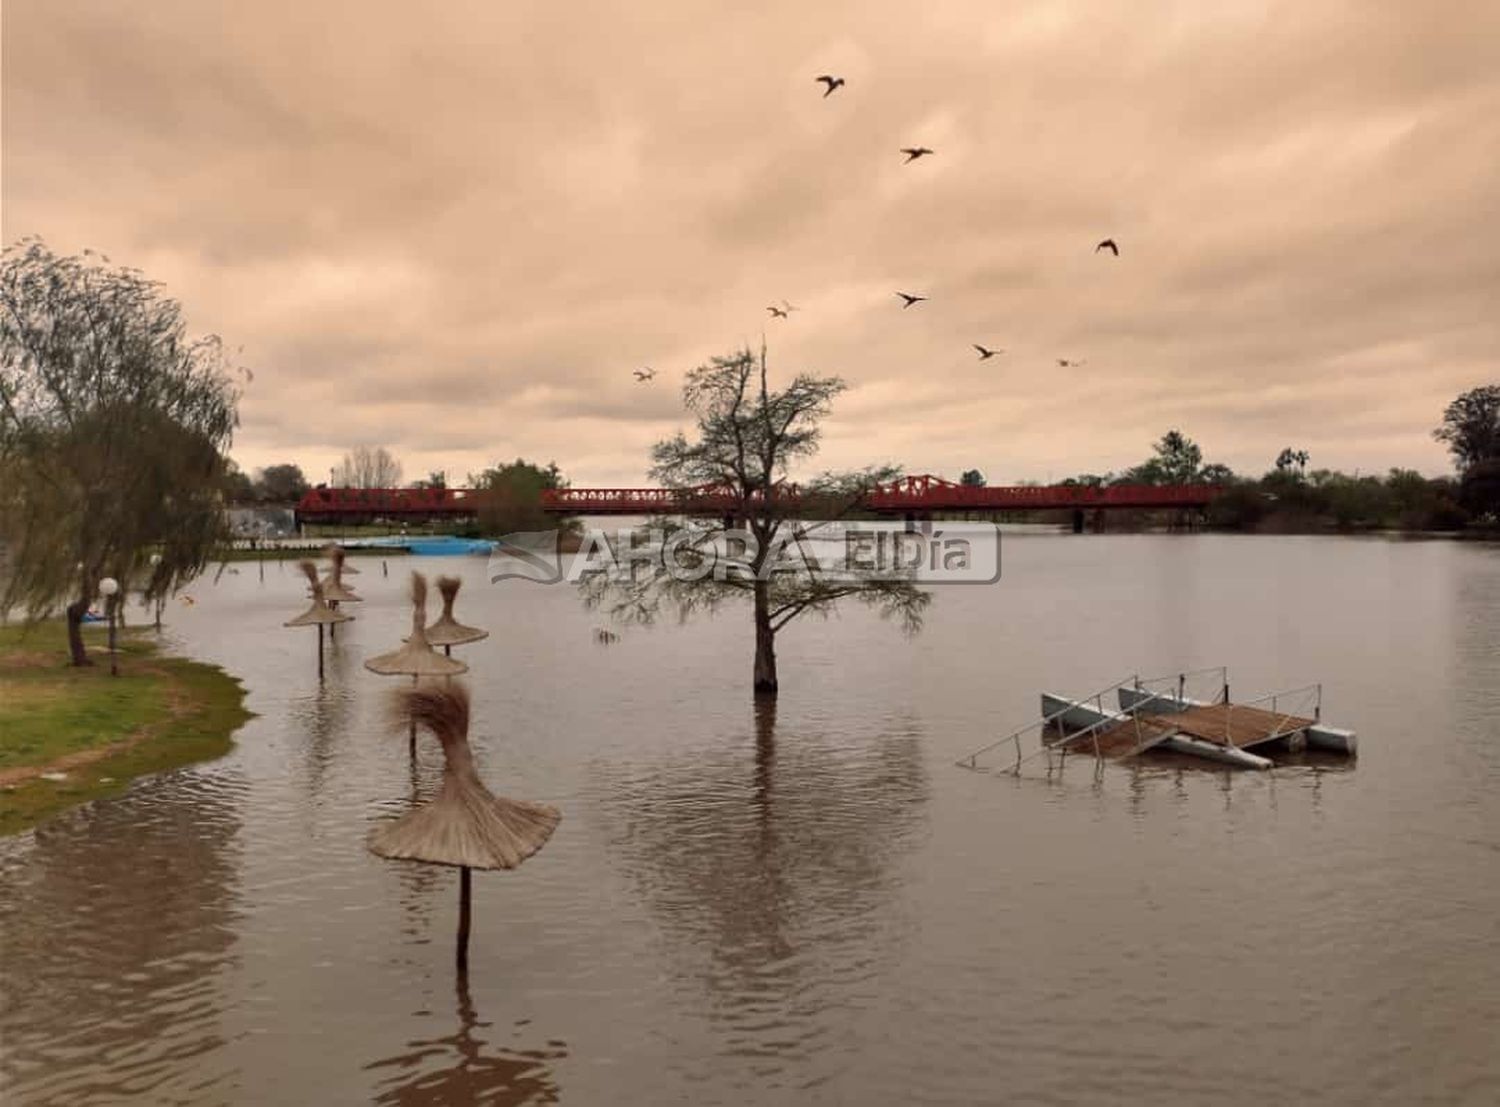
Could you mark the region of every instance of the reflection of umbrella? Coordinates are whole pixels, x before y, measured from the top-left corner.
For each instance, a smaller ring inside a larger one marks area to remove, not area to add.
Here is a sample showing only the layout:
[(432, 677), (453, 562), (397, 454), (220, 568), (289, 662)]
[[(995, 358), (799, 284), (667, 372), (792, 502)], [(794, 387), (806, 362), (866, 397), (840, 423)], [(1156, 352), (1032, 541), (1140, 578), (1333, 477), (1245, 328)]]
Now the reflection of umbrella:
[(459, 973), (456, 978), (458, 1027), (451, 1035), (408, 1042), (408, 1051), (364, 1066), (369, 1070), (388, 1068), (396, 1071), (395, 1081), (376, 1095), (374, 1103), (402, 1105), (467, 1104), (515, 1105), (559, 1102), (559, 1089), (548, 1063), (567, 1056), (566, 1043), (550, 1039), (544, 1048), (518, 1049), (490, 1046), (474, 1031), (493, 1025), (479, 1020), (470, 994), (466, 974)]
[(454, 602), (462, 582), (458, 577), (440, 576), (437, 580), (437, 586), (443, 601), (442, 615), (425, 631), (430, 644), (443, 646), (446, 654), (451, 653), (450, 647), (480, 640), (488, 637), (488, 631), (460, 624), (454, 619), (453, 610)]
[(318, 646), (318, 671), (321, 680), (324, 672), (323, 655), (323, 626), (333, 627), (339, 623), (352, 620), (354, 616), (331, 609), (325, 601), (323, 586), (318, 578), (316, 567), (311, 560), (299, 561), (299, 566), (310, 582), (313, 601), (308, 610), (283, 625), (290, 627), (316, 625), (319, 631)]
[(549, 805), (494, 796), (477, 775), (468, 741), (470, 698), (466, 686), (450, 684), (415, 688), (403, 693), (400, 703), (415, 727), (418, 722), (432, 730), (442, 744), (445, 761), (443, 784), (436, 799), (369, 834), (370, 850), (385, 858), (456, 866), (461, 869), (460, 910), (457, 957), (460, 968), (466, 967), (470, 908), (470, 869), (512, 869), (543, 847), (561, 818), (560, 811)]

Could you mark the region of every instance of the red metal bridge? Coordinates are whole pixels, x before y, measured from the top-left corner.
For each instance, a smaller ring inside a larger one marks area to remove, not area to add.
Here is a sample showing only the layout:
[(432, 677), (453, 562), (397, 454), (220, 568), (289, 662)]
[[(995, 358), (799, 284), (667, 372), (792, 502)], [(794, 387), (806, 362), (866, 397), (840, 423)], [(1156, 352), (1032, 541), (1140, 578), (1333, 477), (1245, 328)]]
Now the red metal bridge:
[[(996, 512), (1046, 510), (1170, 509), (1206, 507), (1221, 490), (1213, 485), (1141, 485), (967, 486), (930, 475), (906, 477), (873, 487), (861, 497), (860, 506), (872, 512), (895, 514), (965, 511)], [(732, 492), (711, 487), (693, 489), (631, 488), (601, 489), (572, 488), (543, 491), (542, 507), (549, 512), (574, 515), (683, 514), (719, 514), (733, 511), (737, 501)], [(799, 489), (794, 485), (782, 487), (778, 493), (792, 506), (800, 501)]]
[(330, 488), (321, 486), (308, 490), (296, 505), (296, 516), (300, 523), (347, 523), (378, 518), (407, 521), (474, 518), (478, 512), (480, 497), (474, 490), (439, 488)]
[[(920, 515), (935, 512), (971, 511), (975, 512), (1145, 510), (1205, 508), (1221, 490), (1214, 485), (1141, 485), (967, 486), (929, 475), (906, 477), (873, 487), (861, 497), (860, 506), (875, 513)], [(346, 522), (378, 518), (413, 521), (473, 518), (479, 511), (484, 493), (468, 489), (371, 489), (318, 487), (308, 492), (297, 505), (298, 520), (311, 523)], [(542, 491), (542, 509), (559, 515), (731, 514), (738, 503), (733, 493), (721, 488), (705, 487), (685, 490), (657, 488), (569, 488)], [(796, 485), (783, 485), (775, 492), (795, 511), (802, 496)]]

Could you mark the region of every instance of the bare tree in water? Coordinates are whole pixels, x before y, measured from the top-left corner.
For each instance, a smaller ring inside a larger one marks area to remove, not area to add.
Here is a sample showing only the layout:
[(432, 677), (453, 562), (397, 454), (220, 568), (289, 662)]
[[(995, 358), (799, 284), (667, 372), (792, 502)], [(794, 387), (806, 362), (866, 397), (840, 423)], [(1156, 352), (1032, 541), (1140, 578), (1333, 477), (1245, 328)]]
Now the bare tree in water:
[(798, 374), (783, 390), (770, 389), (764, 348), (758, 358), (748, 348), (690, 371), (683, 386), (683, 402), (697, 423), (692, 438), (681, 432), (653, 447), (653, 478), (689, 497), (707, 486), (713, 488), (715, 508), (753, 538), (744, 572), (700, 576), (669, 572), (664, 565), (625, 577), (589, 573), (581, 581), (586, 601), (621, 618), (650, 621), (665, 603), (685, 618), (695, 611), (715, 609), (727, 600), (745, 600), (751, 608), (754, 631), (753, 690), (759, 695), (775, 695), (779, 686), (776, 637), (790, 622), (807, 613), (829, 614), (841, 599), (855, 599), (898, 621), (910, 632), (918, 629), (930, 596), (908, 578), (873, 572), (864, 577), (843, 573), (833, 579), (812, 573), (770, 571), (769, 561), (796, 541), (802, 519), (836, 519), (848, 514), (871, 485), (897, 475), (892, 467), (826, 474), (794, 491), (788, 483), (788, 467), (817, 453), (821, 423), (846, 385), (841, 379)]

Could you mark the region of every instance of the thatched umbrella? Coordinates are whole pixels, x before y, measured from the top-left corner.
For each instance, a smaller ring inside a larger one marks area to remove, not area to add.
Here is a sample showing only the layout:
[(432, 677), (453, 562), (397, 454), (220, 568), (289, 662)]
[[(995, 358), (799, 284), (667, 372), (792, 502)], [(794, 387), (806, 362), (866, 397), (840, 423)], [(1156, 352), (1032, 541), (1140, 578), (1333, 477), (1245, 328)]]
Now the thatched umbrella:
[[(411, 675), (415, 681), (423, 677), (452, 676), (468, 672), (468, 664), (438, 654), (429, 643), (425, 634), (427, 582), (422, 574), (412, 571), (413, 630), (399, 649), (365, 660), (365, 668), (382, 675)], [(416, 727), (414, 719), (410, 729), (411, 748), (414, 755)]]
[(323, 630), (325, 626), (332, 628), (339, 623), (352, 620), (354, 616), (331, 609), (325, 599), (323, 585), (318, 576), (315, 564), (309, 560), (301, 560), (299, 566), (310, 582), (313, 601), (308, 610), (283, 625), (290, 627), (316, 625), (318, 629), (318, 673), (321, 681), (324, 674), (323, 641)]
[[(343, 575), (348, 569), (345, 564), (346, 552), (336, 544), (332, 544), (324, 550), (331, 563), (330, 571), (323, 579), (324, 596), (333, 610), (338, 610), (339, 603), (348, 602), (362, 602), (362, 598), (343, 583)], [(330, 628), (330, 634), (335, 633)]]
[(443, 601), (443, 609), (439, 618), (425, 630), (428, 641), (435, 646), (442, 645), (445, 655), (451, 655), (451, 647), (488, 638), (489, 631), (457, 623), (453, 615), (454, 602), (462, 583), (460, 578), (449, 576), (440, 576), (437, 580), (437, 586)]
[(362, 598), (343, 583), (343, 575), (352, 571), (352, 567), (345, 564), (347, 555), (343, 547), (331, 545), (324, 551), (330, 562), (329, 572), (323, 579), (325, 597), (330, 603), (349, 602), (362, 602)]
[(467, 687), (449, 683), (405, 690), (398, 701), (402, 714), (432, 730), (442, 745), (445, 761), (443, 782), (438, 795), (429, 803), (370, 833), (367, 847), (384, 858), (460, 867), (460, 906), (457, 939), (457, 965), (465, 971), (470, 923), (471, 869), (513, 869), (543, 846), (561, 819), (560, 811), (549, 805), (498, 797), (489, 791), (478, 776), (468, 742), (470, 696)]

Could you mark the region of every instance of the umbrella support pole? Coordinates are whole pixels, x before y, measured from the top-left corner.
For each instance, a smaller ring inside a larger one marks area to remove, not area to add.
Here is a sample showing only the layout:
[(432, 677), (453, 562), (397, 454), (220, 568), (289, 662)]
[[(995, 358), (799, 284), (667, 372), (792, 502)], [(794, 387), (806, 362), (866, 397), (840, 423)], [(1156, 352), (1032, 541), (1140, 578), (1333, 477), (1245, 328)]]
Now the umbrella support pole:
[(324, 628), (321, 622), (318, 626), (318, 675), (321, 682), (324, 678)]
[(467, 866), (462, 866), (460, 877), (460, 897), (457, 935), (456, 964), (459, 972), (466, 972), (468, 964), (468, 950), (471, 916), (471, 869)]
[[(416, 752), (416, 727), (415, 716), (409, 717), (409, 750), (410, 758), (415, 762)], [(419, 678), (414, 673), (413, 678), (413, 687), (417, 686)]]

